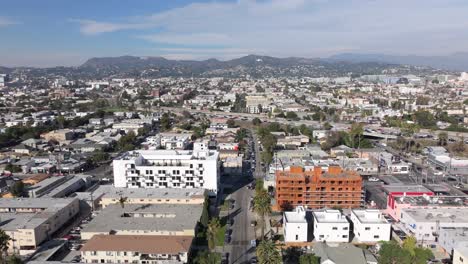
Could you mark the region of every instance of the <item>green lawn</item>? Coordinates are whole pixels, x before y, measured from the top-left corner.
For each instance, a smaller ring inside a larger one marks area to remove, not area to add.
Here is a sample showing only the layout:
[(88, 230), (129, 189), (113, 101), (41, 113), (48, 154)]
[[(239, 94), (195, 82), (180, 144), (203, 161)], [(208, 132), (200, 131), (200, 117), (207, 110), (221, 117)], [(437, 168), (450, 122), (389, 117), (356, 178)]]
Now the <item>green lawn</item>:
[(226, 224), (224, 224), (219, 230), (216, 237), (216, 246), (222, 246), (224, 245), (224, 241), (226, 229)]

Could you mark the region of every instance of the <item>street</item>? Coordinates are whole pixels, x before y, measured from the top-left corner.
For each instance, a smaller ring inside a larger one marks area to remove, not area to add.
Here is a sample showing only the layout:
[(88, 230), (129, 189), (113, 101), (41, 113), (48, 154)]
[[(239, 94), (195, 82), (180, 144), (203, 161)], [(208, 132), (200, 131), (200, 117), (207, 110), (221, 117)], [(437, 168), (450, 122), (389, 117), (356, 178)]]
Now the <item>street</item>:
[(252, 221), (257, 220), (255, 213), (251, 212), (249, 208), (251, 199), (254, 194), (254, 190), (250, 190), (247, 186), (251, 181), (251, 175), (254, 179), (262, 177), (262, 172), (260, 164), (260, 153), (256, 135), (251, 131), (252, 136), (250, 144), (248, 144), (249, 150), (253, 155), (251, 156), (255, 162), (255, 170), (252, 170), (252, 166), (250, 162), (245, 162), (246, 169), (245, 169), (241, 179), (233, 180), (233, 192), (230, 196), (229, 199), (235, 200), (235, 207), (229, 211), (230, 218), (234, 220), (233, 226), (228, 228), (233, 229), (231, 243), (224, 245), (224, 252), (229, 253), (229, 263), (235, 264), (250, 263), (250, 260), (256, 255), (255, 251), (255, 247), (251, 245), (251, 241), (256, 239), (255, 227), (251, 226)]

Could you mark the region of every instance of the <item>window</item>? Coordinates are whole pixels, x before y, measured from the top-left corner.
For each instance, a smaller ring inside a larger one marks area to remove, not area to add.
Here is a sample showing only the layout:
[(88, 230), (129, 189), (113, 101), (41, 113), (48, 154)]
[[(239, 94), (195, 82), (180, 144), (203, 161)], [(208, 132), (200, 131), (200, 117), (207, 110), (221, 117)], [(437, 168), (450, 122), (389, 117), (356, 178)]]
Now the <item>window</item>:
[(324, 235), (319, 235), (319, 238), (324, 238)]
[(460, 262), (464, 262), (463, 258), (461, 257), (459, 257)]
[(374, 239), (378, 239), (379, 237), (379, 235), (374, 235)]
[(343, 227), (343, 230), (348, 230), (348, 227)]
[(298, 235), (296, 235), (296, 242), (298, 239)]
[(332, 230), (337, 230), (339, 228), (335, 227), (332, 227)]
[(365, 230), (370, 230), (372, 228), (368, 227), (365, 227)]
[(348, 238), (348, 235), (342, 235), (342, 238)]

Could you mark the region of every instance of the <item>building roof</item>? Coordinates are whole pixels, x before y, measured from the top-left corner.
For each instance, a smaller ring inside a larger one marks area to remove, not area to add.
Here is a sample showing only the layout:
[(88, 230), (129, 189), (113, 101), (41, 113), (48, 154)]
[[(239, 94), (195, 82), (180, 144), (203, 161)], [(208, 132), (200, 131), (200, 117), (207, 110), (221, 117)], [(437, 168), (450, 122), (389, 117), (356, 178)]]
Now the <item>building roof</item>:
[(393, 185), (385, 185), (383, 188), (388, 192), (386, 193), (402, 192), (400, 193), (411, 192), (416, 192), (429, 193), (432, 191), (421, 185), (396, 185), (391, 184)]
[(119, 204), (111, 204), (104, 209), (84, 228), (82, 232), (103, 232), (107, 233), (113, 230), (117, 231), (122, 230), (138, 230), (158, 232), (159, 231), (179, 231), (194, 230), (195, 227), (201, 216), (203, 204), (192, 204), (188, 205), (182, 204), (125, 204), (123, 209)]
[(319, 223), (349, 223), (345, 216), (338, 210), (316, 210), (312, 212), (315, 220)]
[(329, 260), (336, 264), (368, 264), (364, 254), (362, 249), (358, 248), (351, 244), (341, 244), (336, 247), (331, 247), (325, 243), (321, 242), (319, 243), (315, 243), (313, 247), (313, 251), (315, 255), (319, 256), (322, 264), (325, 260)]
[(131, 235), (95, 235), (82, 247), (81, 251), (118, 251), (137, 252), (147, 254), (176, 254), (189, 251), (193, 237), (189, 236), (175, 236)]
[(353, 209), (352, 212), (358, 219), (361, 223), (374, 224), (389, 224), (387, 220), (383, 217), (383, 215), (380, 210), (374, 209)]
[(148, 198), (175, 199), (187, 199), (204, 198), (205, 194), (205, 190), (197, 188), (181, 190), (182, 189), (173, 189), (167, 188), (163, 189), (155, 188), (154, 189), (148, 188), (123, 188), (115, 187), (111, 185), (100, 185), (98, 189), (93, 192), (93, 195), (97, 197), (103, 195), (103, 198), (113, 198), (117, 199), (121, 197), (126, 197), (130, 199), (135, 198)]
[(447, 208), (432, 208), (428, 210), (424, 208), (402, 209), (404, 210), (401, 210), (407, 214), (416, 221), (421, 222), (433, 222), (438, 221), (441, 223), (468, 223), (468, 207), (457, 207), (453, 208), (449, 207)]

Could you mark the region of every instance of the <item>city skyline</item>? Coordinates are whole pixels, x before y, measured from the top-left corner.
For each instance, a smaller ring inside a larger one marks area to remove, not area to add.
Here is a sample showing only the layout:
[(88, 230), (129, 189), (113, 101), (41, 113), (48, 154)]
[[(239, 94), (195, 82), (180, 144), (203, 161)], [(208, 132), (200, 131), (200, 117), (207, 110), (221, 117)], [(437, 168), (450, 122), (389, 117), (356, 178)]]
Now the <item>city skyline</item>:
[[(171, 59), (190, 59), (199, 60), (213, 58), (225, 60), (252, 54), (266, 55), (280, 57), (326, 57), (342, 52), (365, 53), (380, 53), (402, 55), (444, 55), (464, 51), (468, 43), (468, 33), (463, 32), (464, 26), (468, 24), (468, 19), (463, 14), (468, 5), (465, 1), (453, 0), (441, 2), (433, 0), (427, 1), (360, 1), (292, 0), (282, 1), (274, 0), (256, 1), (250, 0), (228, 1), (194, 1), (183, 0), (170, 2), (154, 1), (122, 2), (115, 4), (108, 1), (69, 3), (62, 1), (49, 1), (38, 3), (31, 1), (17, 1), (4, 4), (0, 13), (0, 32), (3, 36), (0, 54), (2, 66), (76, 66), (93, 57), (130, 55), (141, 56), (161, 56)], [(25, 5), (32, 7), (24, 9)]]

